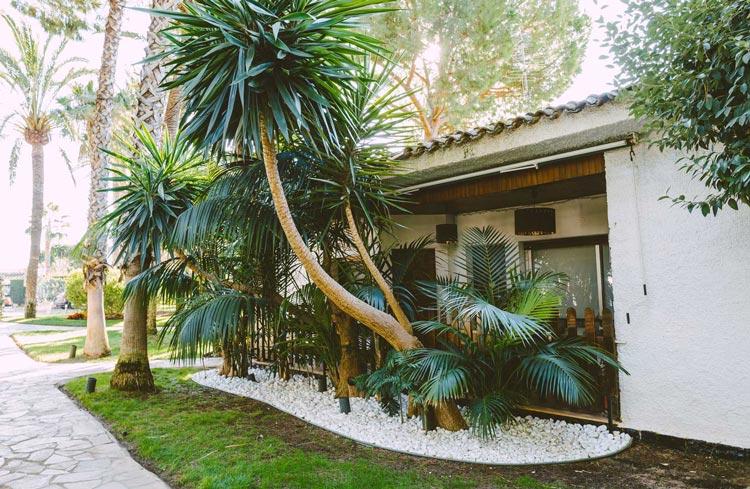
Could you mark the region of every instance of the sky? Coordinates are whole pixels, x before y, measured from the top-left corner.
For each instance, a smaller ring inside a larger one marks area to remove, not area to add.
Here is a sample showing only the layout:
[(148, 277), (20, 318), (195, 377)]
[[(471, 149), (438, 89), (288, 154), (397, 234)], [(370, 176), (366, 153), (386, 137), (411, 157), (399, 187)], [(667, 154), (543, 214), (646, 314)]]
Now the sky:
[[(30, 150), (27, 144), (22, 145), (15, 182), (10, 186), (8, 176), (8, 165), (11, 149), (19, 134), (8, 125), (0, 138), (0, 209), (2, 216), (0, 223), (0, 272), (15, 272), (25, 270), (29, 251), (29, 236), (24, 232), (28, 227), (31, 208), (31, 177)], [(60, 153), (62, 148), (74, 161), (78, 153), (76, 144), (62, 139), (58, 134), (54, 134), (51, 142), (45, 148), (45, 204), (54, 203), (59, 206), (61, 215), (66, 217), (68, 223), (62, 243), (75, 244), (85, 232), (88, 203), (88, 169), (85, 165), (74, 170), (75, 184)], [(602, 33), (594, 20), (602, 16), (607, 20), (622, 12), (622, 5), (616, 0), (578, 0), (582, 11), (592, 18), (592, 30), (580, 72), (573, 80), (570, 87), (556, 99), (551, 101), (552, 105), (582, 99), (591, 94), (600, 93), (611, 89), (615, 71), (607, 66), (607, 61), (599, 58), (608, 52), (601, 45)], [(138, 62), (143, 58), (145, 42), (139, 39), (123, 38), (119, 49), (116, 84), (122, 88), (131, 76), (139, 72)], [(84, 41), (69, 43), (65, 51), (66, 55), (85, 57), (91, 70), (96, 70), (99, 64), (103, 40), (102, 34), (88, 34)], [(148, 17), (145, 13), (127, 10), (123, 24), (125, 30), (144, 35), (148, 26)], [(2, 84), (0, 88), (0, 117), (13, 111), (19, 96)], [(8, 13), (17, 19), (21, 16), (9, 6), (10, 0), (0, 0), (0, 13)], [(11, 50), (8, 28), (2, 23), (0, 33), (3, 48)], [(31, 19), (30, 23), (40, 37), (45, 35)]]

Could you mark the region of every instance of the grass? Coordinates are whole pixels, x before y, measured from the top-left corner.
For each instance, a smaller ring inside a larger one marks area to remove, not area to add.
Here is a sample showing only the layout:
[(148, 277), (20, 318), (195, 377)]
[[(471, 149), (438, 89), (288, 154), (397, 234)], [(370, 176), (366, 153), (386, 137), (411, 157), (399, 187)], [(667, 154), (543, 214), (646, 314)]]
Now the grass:
[[(111, 329), (107, 331), (112, 352), (112, 356), (89, 360), (82, 355), (85, 335), (79, 334), (72, 336), (70, 331), (40, 331), (17, 333), (13, 335), (14, 339), (27, 355), (38, 361), (58, 363), (63, 362), (76, 362), (109, 360), (118, 355), (122, 336), (121, 331)], [(149, 358), (154, 359), (160, 359), (169, 357), (166, 345), (160, 347), (155, 336), (148, 336), (148, 343)], [(77, 356), (74, 360), (68, 358), (71, 345), (77, 345)], [(49, 337), (49, 341), (44, 341), (45, 336)]]
[[(49, 316), (26, 319), (22, 318), (9, 319), (8, 322), (12, 322), (22, 324), (42, 325), (51, 326), (61, 326), (82, 327), (86, 326), (86, 319), (67, 319), (65, 315), (52, 315), (54, 316)], [(111, 326), (122, 322), (122, 319), (106, 319), (107, 326)]]
[[(84, 394), (85, 378), (74, 379), (63, 388), (85, 407), (109, 424), (113, 433), (130, 446), (138, 458), (177, 486), (191, 488), (365, 488), (453, 488), (494, 487), (508, 489), (557, 489), (565, 486), (543, 483), (528, 475), (506, 479), (486, 468), (432, 461), (360, 446), (351, 441), (313, 427), (297, 419), (255, 401), (203, 388), (188, 379), (194, 369), (154, 369), (154, 375), (160, 392), (150, 396), (117, 392), (109, 389), (109, 374), (98, 374), (97, 393)], [(435, 463), (452, 468), (447, 472), (436, 469)], [(472, 474), (471, 470), (481, 470), (481, 475)]]

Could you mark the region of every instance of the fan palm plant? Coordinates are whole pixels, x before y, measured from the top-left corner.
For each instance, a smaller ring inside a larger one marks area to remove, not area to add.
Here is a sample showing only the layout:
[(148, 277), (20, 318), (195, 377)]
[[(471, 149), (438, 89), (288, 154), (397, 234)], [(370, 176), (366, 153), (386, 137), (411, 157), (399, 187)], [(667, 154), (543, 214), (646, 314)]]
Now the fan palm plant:
[[(200, 151), (181, 138), (166, 138), (160, 147), (147, 131), (135, 129), (135, 142), (121, 140), (123, 152), (106, 151), (114, 160), (110, 179), (113, 184), (110, 190), (118, 195), (110, 210), (96, 225), (94, 233), (106, 233), (112, 236), (114, 261), (125, 268), (124, 279), (129, 282), (151, 263), (160, 261), (165, 237), (171, 233), (178, 216), (202, 194), (206, 181), (199, 173), (199, 168), (206, 163)], [(110, 382), (115, 389), (149, 391), (155, 387), (148, 363), (145, 321), (145, 290), (137, 289), (126, 299), (120, 355)]]
[[(26, 273), (26, 294), (25, 317), (36, 317), (36, 298), (44, 200), (44, 146), (49, 143), (53, 130), (65, 122), (65, 111), (53, 111), (53, 104), (62, 89), (89, 71), (75, 65), (86, 60), (79, 58), (59, 59), (67, 43), (62, 40), (55, 49), (50, 49), (53, 37), (49, 36), (44, 43), (39, 43), (28, 26), (18, 24), (8, 16), (3, 16), (18, 50), (18, 57), (4, 49), (0, 49), (0, 79), (8, 85), (10, 89), (20, 93), (20, 106), (4, 118), (0, 126), (0, 135), (8, 122), (13, 121), (25, 142), (32, 147), (32, 210), (30, 231), (31, 239), (29, 260)], [(10, 173), (13, 180), (20, 148), (20, 140), (17, 140), (11, 152)]]
[(549, 324), (557, 317), (565, 276), (551, 273), (520, 272), (517, 246), (506, 236), (490, 227), (469, 229), (464, 232), (461, 249), (457, 255), (456, 264), (461, 272), (433, 283), (421, 283), (423, 291), (432, 296), (438, 305), (440, 320), (415, 322), (415, 329), (424, 334), (436, 334), (439, 348), (423, 348), (401, 353), (397, 364), (401, 366), (400, 373), (414, 388), (417, 399), (426, 405), (436, 405), (453, 400), (464, 400), (467, 404), (466, 412), (470, 426), (480, 437), (492, 437), (498, 426), (512, 419), (515, 409), (532, 394), (557, 397), (572, 405), (590, 405), (596, 392), (596, 384), (590, 370), (601, 365), (625, 371), (608, 352), (578, 339), (558, 339)]
[(334, 147), (339, 140), (333, 119), (336, 106), (343, 93), (351, 89), (361, 63), (357, 59), (366, 52), (381, 52), (381, 43), (360, 31), (358, 20), (386, 9), (387, 0), (354, 0), (347, 2), (336, 0), (251, 0), (240, 2), (227, 2), (223, 0), (201, 0), (185, 4), (185, 12), (159, 11), (174, 21), (163, 34), (171, 46), (164, 54), (170, 67), (165, 88), (183, 87), (184, 101), (183, 125), (186, 135), (219, 155), (229, 146), (243, 153), (256, 152), (261, 155), (274, 206), (282, 229), (292, 249), (311, 279), (336, 306), (382, 336), (398, 350), (412, 348), (421, 344), (395, 318), (366, 304), (345, 289), (323, 269), (296, 226), (279, 173), (277, 153), (282, 140), (292, 144), (298, 137), (323, 149)]

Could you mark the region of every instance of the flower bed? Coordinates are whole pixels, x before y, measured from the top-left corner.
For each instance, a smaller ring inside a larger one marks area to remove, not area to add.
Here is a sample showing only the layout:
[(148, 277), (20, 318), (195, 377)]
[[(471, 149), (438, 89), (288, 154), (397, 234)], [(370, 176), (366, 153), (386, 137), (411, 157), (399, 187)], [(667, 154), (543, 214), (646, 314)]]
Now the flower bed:
[(406, 419), (402, 424), (400, 417), (391, 417), (384, 413), (376, 401), (356, 398), (351, 398), (351, 413), (347, 415), (339, 412), (338, 404), (332, 391), (317, 393), (315, 382), (299, 375), (284, 383), (265, 370), (253, 369), (257, 382), (239, 378), (224, 378), (213, 369), (194, 374), (193, 380), (202, 385), (263, 402), (317, 426), (362, 443), (382, 448), (415, 455), (474, 463), (515, 465), (568, 462), (612, 455), (628, 447), (632, 441), (630, 435), (618, 432), (609, 433), (604, 426), (584, 425), (526, 416), (499, 430), (493, 440), (482, 440), (468, 431), (452, 432), (440, 429), (424, 433), (419, 418)]

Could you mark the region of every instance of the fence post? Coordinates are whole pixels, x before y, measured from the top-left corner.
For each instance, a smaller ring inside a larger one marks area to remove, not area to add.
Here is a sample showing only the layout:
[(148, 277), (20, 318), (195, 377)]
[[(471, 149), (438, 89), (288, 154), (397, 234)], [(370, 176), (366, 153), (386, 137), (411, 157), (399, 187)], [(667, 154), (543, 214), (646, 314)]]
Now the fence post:
[(586, 341), (590, 344), (595, 344), (596, 338), (596, 332), (595, 317), (594, 313), (592, 309), (587, 307), (584, 312), (584, 325), (585, 335)]
[(567, 334), (568, 338), (573, 338), (577, 337), (577, 328), (578, 330), (577, 321), (577, 314), (575, 308), (569, 307), (566, 312), (567, 324)]

